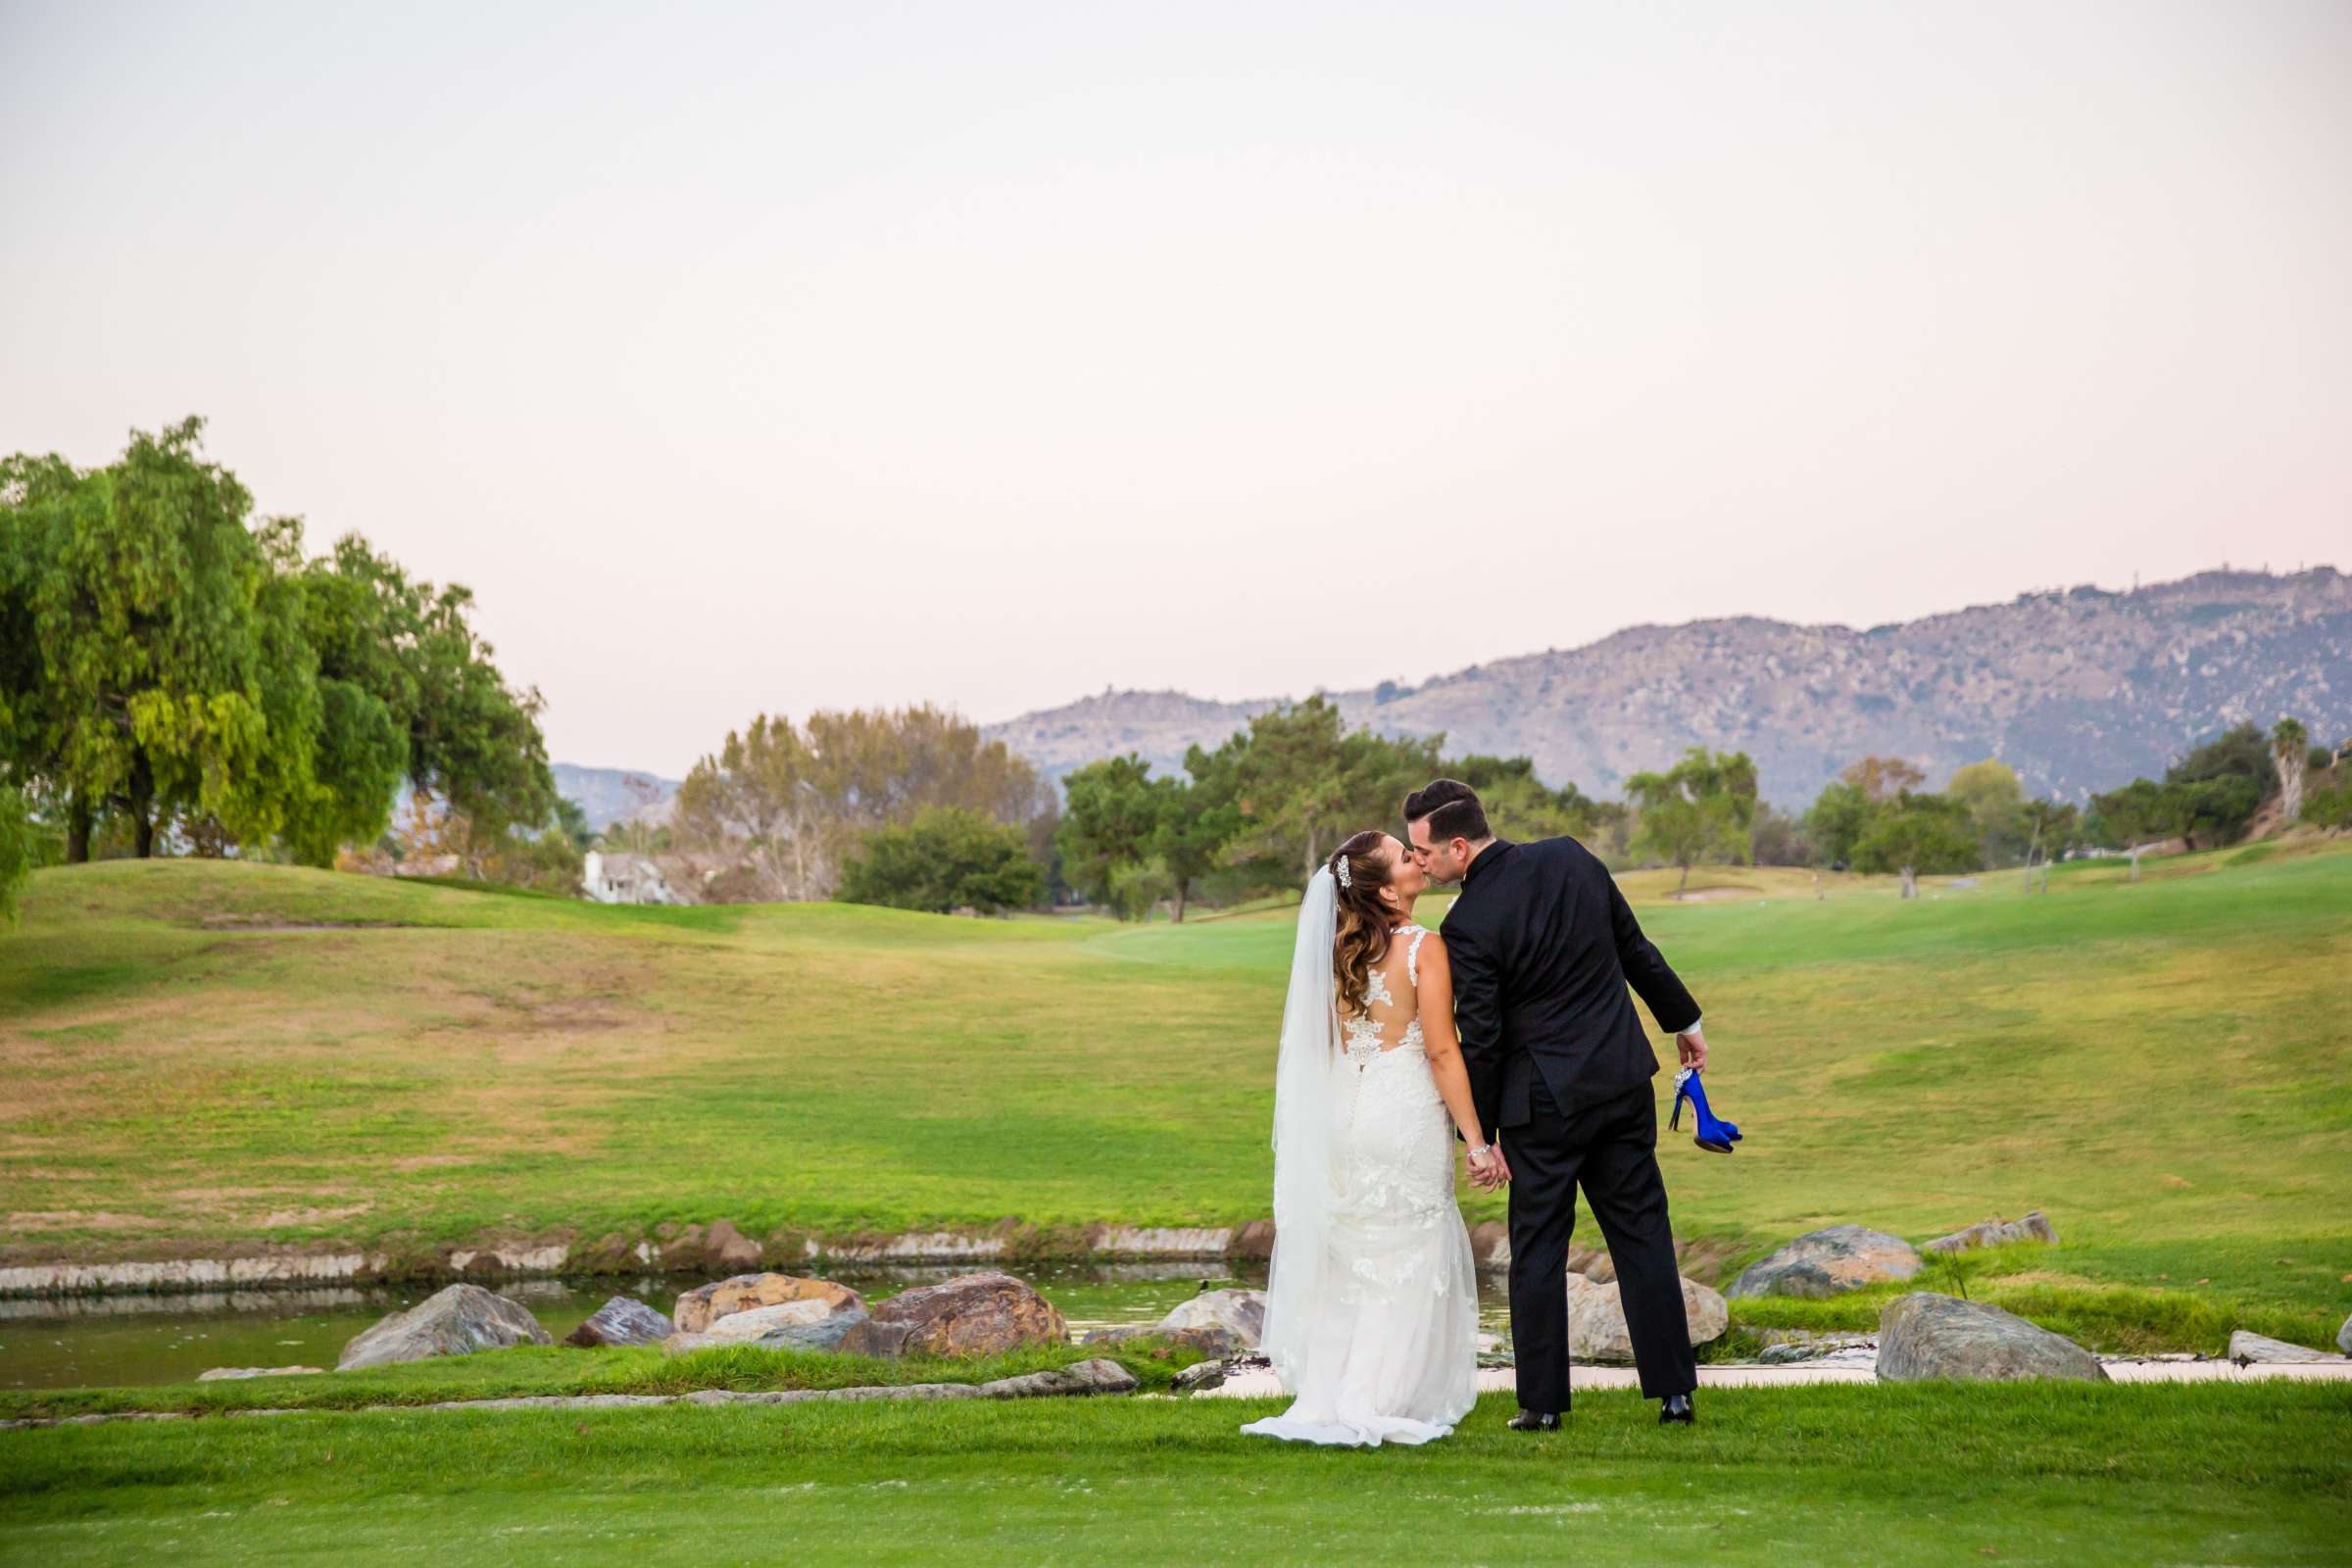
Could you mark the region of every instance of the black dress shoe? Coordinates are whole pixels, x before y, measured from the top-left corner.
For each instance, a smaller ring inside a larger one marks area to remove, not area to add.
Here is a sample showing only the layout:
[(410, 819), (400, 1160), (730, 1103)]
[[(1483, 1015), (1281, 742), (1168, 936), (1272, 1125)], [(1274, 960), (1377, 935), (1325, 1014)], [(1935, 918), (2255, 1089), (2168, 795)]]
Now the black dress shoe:
[(1506, 1421), (1506, 1427), (1512, 1430), (1531, 1432), (1544, 1432), (1557, 1431), (1560, 1426), (1559, 1414), (1522, 1409)]
[(1667, 1397), (1662, 1402), (1660, 1425), (1683, 1424), (1691, 1424), (1695, 1421), (1691, 1396), (1685, 1394)]

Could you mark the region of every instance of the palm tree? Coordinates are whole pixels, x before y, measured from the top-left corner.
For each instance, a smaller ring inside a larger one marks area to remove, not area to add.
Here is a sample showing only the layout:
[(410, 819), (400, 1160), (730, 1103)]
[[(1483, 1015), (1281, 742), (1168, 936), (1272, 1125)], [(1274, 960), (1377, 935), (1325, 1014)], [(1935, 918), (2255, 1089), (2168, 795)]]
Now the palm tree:
[(2306, 732), (2298, 720), (2289, 716), (2280, 718), (2273, 733), (2274, 754), (2281, 787), (2280, 821), (2290, 824), (2301, 817), (2303, 806), (2305, 777), (2309, 756)]

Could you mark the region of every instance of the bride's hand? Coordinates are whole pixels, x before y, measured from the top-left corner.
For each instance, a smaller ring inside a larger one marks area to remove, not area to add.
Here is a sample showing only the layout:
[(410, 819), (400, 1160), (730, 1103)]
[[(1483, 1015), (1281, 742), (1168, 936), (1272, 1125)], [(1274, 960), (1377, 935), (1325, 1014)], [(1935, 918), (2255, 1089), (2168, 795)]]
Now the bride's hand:
[(1509, 1180), (1510, 1174), (1499, 1146), (1492, 1146), (1485, 1152), (1471, 1155), (1468, 1162), (1473, 1183), (1483, 1191), (1491, 1191)]

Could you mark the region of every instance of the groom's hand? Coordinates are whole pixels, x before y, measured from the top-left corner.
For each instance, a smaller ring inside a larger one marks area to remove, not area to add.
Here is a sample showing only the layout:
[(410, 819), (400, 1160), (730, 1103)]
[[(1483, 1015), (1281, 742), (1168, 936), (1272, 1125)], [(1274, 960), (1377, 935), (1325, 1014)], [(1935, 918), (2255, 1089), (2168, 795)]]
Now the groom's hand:
[(1679, 1066), (1695, 1070), (1703, 1070), (1706, 1064), (1708, 1051), (1702, 1032), (1694, 1030), (1677, 1036)]

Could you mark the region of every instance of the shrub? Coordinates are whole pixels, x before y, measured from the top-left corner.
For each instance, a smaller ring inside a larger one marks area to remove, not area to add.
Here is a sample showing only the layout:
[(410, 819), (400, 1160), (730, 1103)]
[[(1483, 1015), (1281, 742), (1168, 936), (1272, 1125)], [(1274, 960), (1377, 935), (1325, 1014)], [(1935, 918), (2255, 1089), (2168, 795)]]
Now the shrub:
[(1033, 905), (1043, 897), (1043, 874), (1030, 855), (1025, 834), (981, 812), (960, 808), (928, 808), (904, 826), (875, 829), (864, 836), (860, 855), (848, 862), (836, 897), (839, 901), (943, 913), (966, 906), (986, 914)]

